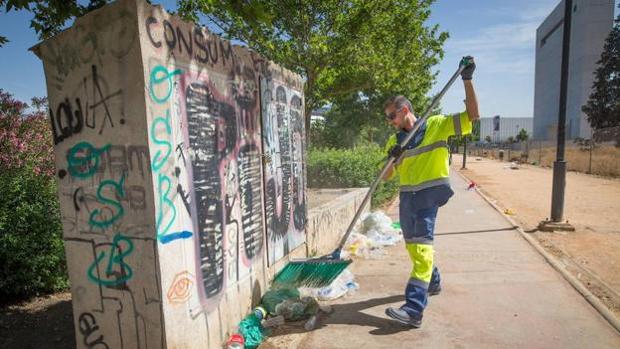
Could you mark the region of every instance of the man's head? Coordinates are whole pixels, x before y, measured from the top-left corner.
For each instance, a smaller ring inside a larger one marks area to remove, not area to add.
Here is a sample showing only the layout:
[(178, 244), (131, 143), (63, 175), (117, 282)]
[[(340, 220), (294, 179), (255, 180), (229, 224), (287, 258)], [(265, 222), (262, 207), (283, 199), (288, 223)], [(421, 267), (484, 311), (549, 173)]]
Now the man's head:
[(413, 110), (410, 101), (405, 97), (401, 95), (389, 98), (385, 103), (384, 106), (385, 117), (389, 124), (396, 128), (407, 128), (406, 126), (410, 125), (413, 126), (413, 122), (415, 122), (415, 117), (413, 114)]

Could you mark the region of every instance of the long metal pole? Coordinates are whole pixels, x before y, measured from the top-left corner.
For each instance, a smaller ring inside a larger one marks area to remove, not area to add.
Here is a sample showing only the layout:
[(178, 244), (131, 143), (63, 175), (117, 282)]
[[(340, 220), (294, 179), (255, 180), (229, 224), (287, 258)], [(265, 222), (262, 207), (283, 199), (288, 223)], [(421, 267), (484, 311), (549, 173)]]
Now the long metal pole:
[(467, 151), (467, 144), (468, 138), (465, 134), (465, 136), (463, 136), (464, 144), (463, 152), (463, 156), (462, 169), (466, 169), (466, 165)]
[(556, 160), (554, 163), (551, 214), (551, 220), (554, 222), (560, 222), (563, 217), (564, 202), (566, 178), (566, 163), (564, 158), (565, 150), (565, 133), (566, 113), (567, 87), (569, 71), (570, 41), (572, 6), (572, 0), (565, 0), (563, 31), (563, 38), (560, 87), (559, 113), (558, 122), (557, 147)]
[[(341, 239), (337, 249), (334, 252), (333, 257), (339, 258), (340, 252), (344, 246), (348, 237), (352, 231), (362, 212), (379, 183), (387, 172), (389, 168), (397, 159), (391, 156), (390, 156), (379, 175), (372, 183), (366, 195), (357, 210), (346, 232)], [(430, 114), (437, 105), (443, 96), (458, 77), (465, 67), (465, 65), (460, 66), (440, 92), (439, 94), (435, 96), (430, 105), (425, 112), (420, 122), (416, 123), (414, 127), (400, 144), (403, 148), (408, 143), (422, 124), (430, 115)]]

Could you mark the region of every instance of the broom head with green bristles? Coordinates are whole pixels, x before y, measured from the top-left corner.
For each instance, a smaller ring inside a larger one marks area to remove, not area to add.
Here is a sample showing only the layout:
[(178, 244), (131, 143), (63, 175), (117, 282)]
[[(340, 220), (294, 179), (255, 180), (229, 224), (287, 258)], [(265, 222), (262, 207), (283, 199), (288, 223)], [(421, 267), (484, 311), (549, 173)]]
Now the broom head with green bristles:
[(349, 259), (334, 258), (332, 254), (324, 257), (311, 259), (299, 259), (290, 261), (274, 278), (273, 284), (277, 286), (296, 287), (313, 287), (315, 288), (328, 286), (334, 280), (343, 272), (352, 261)]

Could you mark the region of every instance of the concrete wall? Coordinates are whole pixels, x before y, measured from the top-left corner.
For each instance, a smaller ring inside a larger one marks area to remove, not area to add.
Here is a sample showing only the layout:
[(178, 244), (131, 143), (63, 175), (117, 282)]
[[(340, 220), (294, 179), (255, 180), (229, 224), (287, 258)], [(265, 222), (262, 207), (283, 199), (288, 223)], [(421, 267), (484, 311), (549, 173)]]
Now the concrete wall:
[[(566, 119), (566, 138), (574, 138), (579, 137), (590, 138), (590, 128), (585, 115), (580, 109), (586, 103), (590, 95), (595, 71), (603, 49), (604, 41), (612, 29), (614, 10), (614, 0), (574, 0), (572, 17)], [(563, 29), (564, 1), (561, 1), (537, 29), (536, 42), (535, 89), (534, 104), (534, 138), (538, 140), (556, 139), (559, 108), (559, 98)]]
[(219, 348), (244, 315), (256, 304), (276, 271), (291, 257), (305, 256), (306, 197), (304, 176), (303, 83), (300, 77), (272, 64), (245, 48), (234, 46), (201, 28), (186, 22), (140, 0), (121, 0), (78, 19), (73, 27), (33, 48), (44, 63), (55, 143), (55, 151), (66, 254), (70, 276), (78, 347), (119, 348)]
[[(318, 205), (309, 207), (308, 215), (307, 238), (309, 255), (324, 255), (333, 251), (346, 231), (355, 213), (360, 206), (369, 188), (359, 188), (357, 189), (320, 189), (312, 191), (313, 200), (319, 203)], [(321, 196), (327, 196), (328, 200), (321, 200)], [(363, 212), (368, 212), (369, 209), (368, 204)]]

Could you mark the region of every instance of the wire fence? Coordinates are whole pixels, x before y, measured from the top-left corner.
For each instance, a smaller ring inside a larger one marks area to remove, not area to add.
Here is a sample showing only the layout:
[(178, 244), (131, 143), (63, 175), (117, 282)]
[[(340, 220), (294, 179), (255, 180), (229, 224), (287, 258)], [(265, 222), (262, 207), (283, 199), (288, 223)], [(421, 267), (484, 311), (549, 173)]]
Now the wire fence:
[[(567, 163), (567, 170), (610, 177), (620, 177), (620, 126), (601, 130), (594, 133), (590, 139), (579, 138), (566, 141), (564, 158)], [(557, 142), (553, 140), (529, 140), (521, 142), (511, 143), (506, 142), (502, 143), (477, 142), (468, 144), (467, 151), (469, 155), (489, 158), (501, 161), (523, 163), (545, 167), (552, 167), (557, 155)]]

